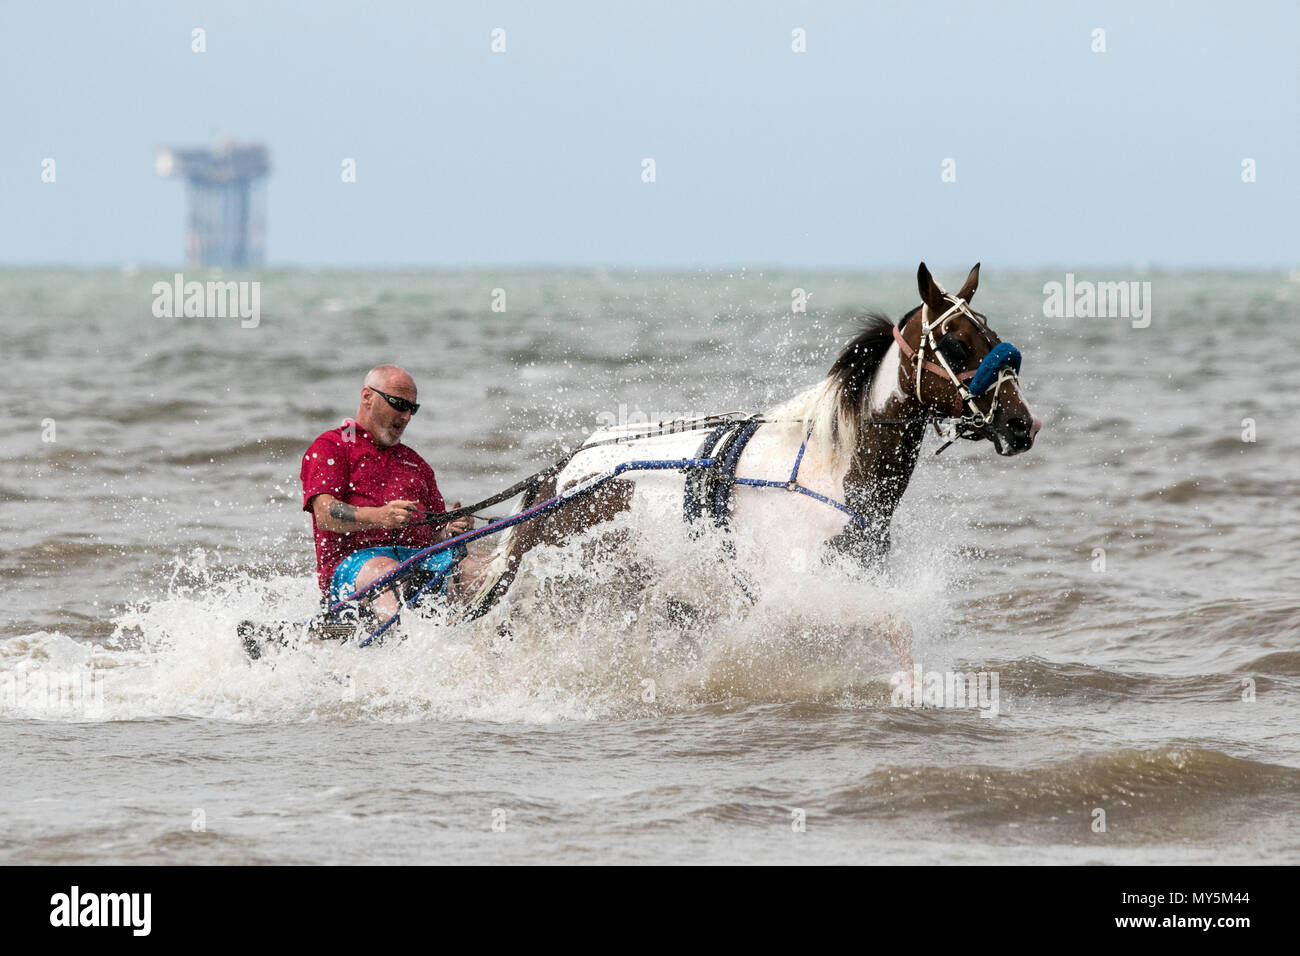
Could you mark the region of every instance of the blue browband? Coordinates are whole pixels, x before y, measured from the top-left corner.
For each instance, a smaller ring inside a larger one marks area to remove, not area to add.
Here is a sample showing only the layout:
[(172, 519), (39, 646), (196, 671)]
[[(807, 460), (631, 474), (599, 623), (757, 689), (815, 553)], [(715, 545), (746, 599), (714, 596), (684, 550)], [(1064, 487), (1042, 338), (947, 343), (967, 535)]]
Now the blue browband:
[(1002, 369), (1010, 365), (1018, 374), (1021, 366), (1021, 355), (1017, 348), (1009, 343), (1003, 342), (997, 345), (985, 356), (968, 386), (971, 395), (977, 398), (981, 396), (993, 385)]

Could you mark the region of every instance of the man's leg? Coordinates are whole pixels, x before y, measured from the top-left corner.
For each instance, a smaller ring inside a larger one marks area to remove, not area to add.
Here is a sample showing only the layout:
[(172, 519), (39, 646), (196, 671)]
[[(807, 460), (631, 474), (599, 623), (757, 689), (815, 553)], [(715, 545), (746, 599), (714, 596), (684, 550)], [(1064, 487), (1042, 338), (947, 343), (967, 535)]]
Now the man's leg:
[[(391, 557), (376, 556), (367, 561), (355, 575), (355, 590), (360, 590), (396, 567), (399, 562)], [(384, 621), (398, 612), (399, 607), (395, 588), (384, 588), (376, 595), (361, 599)]]
[[(466, 601), (476, 593), (490, 558), (490, 554), (468, 555), (455, 565), (455, 571), (448, 577), (446, 594), (450, 599), (461, 602)], [(392, 557), (375, 556), (364, 563), (355, 575), (353, 592), (360, 590), (397, 567), (399, 562)], [(399, 611), (399, 605), (395, 589), (385, 588), (377, 595), (361, 599), (384, 621)]]

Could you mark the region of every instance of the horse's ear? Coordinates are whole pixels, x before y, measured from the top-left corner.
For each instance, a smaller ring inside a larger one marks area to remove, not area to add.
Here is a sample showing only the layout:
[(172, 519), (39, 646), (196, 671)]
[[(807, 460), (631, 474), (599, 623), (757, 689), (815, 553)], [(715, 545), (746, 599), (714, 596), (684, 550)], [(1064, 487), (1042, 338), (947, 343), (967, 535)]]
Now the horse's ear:
[(963, 286), (957, 296), (969, 304), (978, 286), (980, 264), (977, 262), (968, 275)]
[(917, 272), (918, 288), (922, 302), (929, 306), (931, 310), (944, 311), (942, 294), (932, 277), (925, 263), (921, 262)]

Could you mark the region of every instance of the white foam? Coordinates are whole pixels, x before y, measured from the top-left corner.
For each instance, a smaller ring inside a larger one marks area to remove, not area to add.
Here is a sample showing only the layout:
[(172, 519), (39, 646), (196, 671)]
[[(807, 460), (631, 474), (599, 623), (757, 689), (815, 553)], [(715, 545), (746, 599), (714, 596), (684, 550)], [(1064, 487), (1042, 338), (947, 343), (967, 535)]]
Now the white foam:
[[(879, 691), (899, 664), (880, 634), (901, 619), (908, 622), (921, 642), (946, 628), (945, 561), (918, 551), (893, 585), (840, 566), (824, 566), (819, 555), (790, 554), (787, 562), (758, 561), (768, 545), (739, 535), (728, 537), (736, 559), (724, 558), (716, 534), (692, 541), (678, 516), (627, 515), (565, 548), (536, 549), (503, 604), (476, 623), (452, 623), (444, 616), (409, 620), (406, 639), (375, 647), (308, 642), (249, 663), (234, 632), (239, 620), (304, 620), (317, 609), (313, 580), (252, 574), (180, 588), (117, 617), (114, 638), (101, 648), (45, 631), (0, 643), (0, 703), (4, 716), (54, 720), (123, 720), (187, 716), (258, 722), (325, 720), (361, 721), (478, 720), (535, 723), (633, 717), (674, 712), (714, 701), (827, 699)], [(55, 706), (56, 698), (39, 681), (79, 680), (94, 706)], [(202, 579), (197, 556), (182, 578)], [(752, 601), (738, 588), (736, 575), (748, 580)], [(767, 568), (765, 581), (739, 569)], [(498, 624), (509, 620), (510, 639), (498, 634)]]

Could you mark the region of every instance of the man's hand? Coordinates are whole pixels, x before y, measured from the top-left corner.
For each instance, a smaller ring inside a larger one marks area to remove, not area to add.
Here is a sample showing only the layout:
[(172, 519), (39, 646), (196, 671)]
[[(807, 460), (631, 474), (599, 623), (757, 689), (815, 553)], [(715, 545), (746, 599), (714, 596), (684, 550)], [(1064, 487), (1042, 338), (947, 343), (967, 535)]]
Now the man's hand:
[(421, 514), (419, 502), (399, 499), (390, 502), (379, 508), (366, 509), (372, 514), (368, 515), (370, 523), (388, 529), (396, 529), (404, 527)]
[[(452, 537), (468, 531), (473, 530), (475, 521), (472, 515), (464, 515), (455, 519), (444, 526), (444, 539)], [(454, 502), (449, 510), (453, 511), (458, 509), (462, 506), (460, 501)]]
[[(353, 506), (340, 501), (327, 494), (319, 494), (312, 501), (312, 508), (318, 527), (331, 532), (345, 534), (376, 527), (393, 530), (403, 528), (414, 522), (437, 518), (425, 512), (419, 502), (401, 499), (391, 501), (381, 507)], [(441, 541), (474, 528), (474, 518), (467, 514), (440, 527)], [(454, 502), (452, 511), (460, 507), (460, 502)]]

